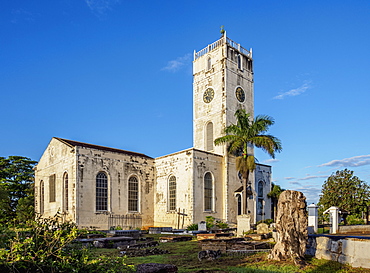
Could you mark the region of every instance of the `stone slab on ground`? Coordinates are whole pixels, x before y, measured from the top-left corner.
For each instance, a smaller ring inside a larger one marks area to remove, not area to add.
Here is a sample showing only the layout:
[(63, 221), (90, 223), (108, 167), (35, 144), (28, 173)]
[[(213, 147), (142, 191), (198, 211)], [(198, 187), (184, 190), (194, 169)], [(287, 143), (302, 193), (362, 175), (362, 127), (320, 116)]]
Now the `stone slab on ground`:
[(267, 239), (271, 237), (271, 234), (269, 233), (265, 234), (251, 234), (245, 235), (245, 238), (248, 238), (255, 241), (259, 241)]
[(197, 234), (197, 240), (209, 239), (226, 238), (230, 237), (234, 234), (230, 233), (207, 233), (203, 234)]
[(177, 266), (170, 264), (149, 263), (148, 263), (144, 264), (142, 264), (138, 265), (136, 273), (174, 273), (178, 272), (178, 270)]
[(172, 232), (172, 227), (149, 227), (149, 234), (161, 234), (161, 232)]
[(95, 238), (91, 238), (75, 239), (74, 241), (82, 243), (84, 245), (92, 245), (99, 248), (116, 248), (122, 246), (134, 244), (136, 244), (136, 240), (134, 238), (130, 237), (120, 236), (122, 237), (113, 237)]
[(164, 243), (167, 242), (175, 242), (184, 241), (188, 241), (192, 240), (192, 236), (164, 236), (166, 237), (161, 237), (159, 238), (160, 242)]

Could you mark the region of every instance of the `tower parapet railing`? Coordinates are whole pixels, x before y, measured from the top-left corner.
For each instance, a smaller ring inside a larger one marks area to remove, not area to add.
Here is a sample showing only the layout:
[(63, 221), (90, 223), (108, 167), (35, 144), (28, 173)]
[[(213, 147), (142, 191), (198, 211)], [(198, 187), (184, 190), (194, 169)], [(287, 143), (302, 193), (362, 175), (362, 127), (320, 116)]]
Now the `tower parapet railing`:
[(252, 58), (252, 49), (248, 50), (244, 48), (239, 44), (235, 42), (226, 36), (226, 34), (224, 34), (224, 36), (218, 40), (216, 41), (199, 51), (198, 52), (194, 51), (194, 60), (195, 60), (201, 57), (215, 49), (220, 46), (226, 43), (230, 46), (237, 50), (241, 53), (251, 58)]

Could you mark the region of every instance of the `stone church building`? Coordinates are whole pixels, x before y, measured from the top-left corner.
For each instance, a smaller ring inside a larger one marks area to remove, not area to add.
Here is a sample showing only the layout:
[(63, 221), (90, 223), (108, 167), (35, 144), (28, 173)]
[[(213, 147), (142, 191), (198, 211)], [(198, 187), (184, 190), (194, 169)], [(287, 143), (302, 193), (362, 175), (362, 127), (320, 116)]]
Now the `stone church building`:
[[(222, 136), (224, 127), (236, 122), (234, 112), (241, 107), (254, 116), (254, 87), (252, 51), (244, 48), (230, 39), (224, 34), (220, 39), (194, 54), (193, 69), (193, 121), (194, 147), (171, 154), (155, 158), (139, 153), (74, 141), (56, 137), (52, 138), (35, 169), (35, 209), (43, 217), (50, 217), (59, 212), (64, 220), (74, 221), (79, 227), (94, 227), (100, 229), (108, 229), (114, 226), (120, 226), (126, 229), (155, 226), (180, 228), (205, 220), (208, 215), (233, 225), (237, 223), (237, 218), (249, 215), (252, 223), (271, 217), (271, 203), (267, 195), (271, 188), (271, 166), (259, 164), (250, 179), (251, 194), (246, 198), (241, 177), (236, 170), (234, 157), (228, 155), (226, 146), (215, 146), (213, 142), (215, 138)], [(247, 199), (248, 205), (243, 204)]]

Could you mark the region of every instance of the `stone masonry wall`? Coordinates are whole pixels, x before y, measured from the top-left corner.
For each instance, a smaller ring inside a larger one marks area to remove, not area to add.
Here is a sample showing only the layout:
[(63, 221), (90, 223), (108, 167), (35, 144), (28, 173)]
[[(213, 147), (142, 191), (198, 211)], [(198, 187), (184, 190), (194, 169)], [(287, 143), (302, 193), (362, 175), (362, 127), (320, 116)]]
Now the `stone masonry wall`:
[[(80, 226), (93, 226), (102, 229), (109, 229), (108, 222), (108, 214), (122, 215), (134, 214), (142, 217), (142, 226), (152, 226), (154, 221), (153, 214), (154, 180), (155, 178), (154, 159), (132, 155), (79, 147), (78, 152), (78, 191), (79, 193), (77, 202), (79, 209), (77, 224)], [(108, 178), (108, 210), (102, 212), (96, 211), (95, 198), (96, 177), (99, 172), (103, 172), (107, 174)], [(128, 179), (134, 175), (138, 180), (139, 187), (138, 196), (138, 211), (128, 211)]]
[(370, 248), (370, 237), (352, 236), (347, 237), (343, 236), (327, 236), (309, 235), (308, 245), (307, 247), (306, 254), (313, 256), (319, 259), (323, 259), (337, 261), (344, 264), (349, 264), (354, 267), (370, 268), (370, 262), (369, 258)]
[[(65, 220), (76, 221), (76, 178), (76, 158), (75, 149), (68, 146), (55, 139), (52, 139), (37, 165), (35, 169), (35, 211), (43, 217), (53, 217), (59, 212)], [(50, 187), (49, 180), (51, 176), (55, 176), (55, 201), (50, 201)], [(68, 174), (68, 208), (64, 197), (65, 191), (63, 179), (66, 174)], [(41, 188), (41, 184), (43, 184), (43, 191)]]

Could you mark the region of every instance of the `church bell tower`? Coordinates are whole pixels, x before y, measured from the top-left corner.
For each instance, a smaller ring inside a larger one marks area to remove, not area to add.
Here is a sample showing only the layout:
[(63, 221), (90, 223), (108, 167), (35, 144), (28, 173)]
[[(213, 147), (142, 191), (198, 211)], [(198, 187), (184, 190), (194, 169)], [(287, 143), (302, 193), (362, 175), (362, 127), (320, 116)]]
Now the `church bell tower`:
[(226, 126), (236, 122), (234, 115), (236, 110), (242, 108), (253, 117), (254, 116), (253, 79), (253, 69), (252, 50), (247, 50), (237, 43), (228, 38), (225, 31), (223, 36), (218, 40), (198, 52), (194, 52), (193, 69), (193, 127), (193, 136), (194, 148), (222, 155), (226, 155), (226, 149), (222, 146), (214, 146), (214, 139), (224, 135), (223, 131)]

